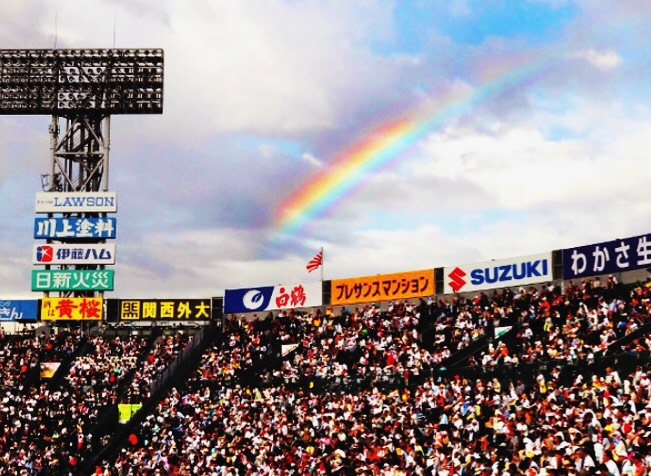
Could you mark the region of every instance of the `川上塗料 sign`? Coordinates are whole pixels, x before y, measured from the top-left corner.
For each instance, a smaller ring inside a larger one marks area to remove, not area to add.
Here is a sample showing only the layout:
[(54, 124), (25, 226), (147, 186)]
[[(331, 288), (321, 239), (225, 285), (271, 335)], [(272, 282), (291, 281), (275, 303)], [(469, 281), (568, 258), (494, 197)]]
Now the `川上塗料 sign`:
[(77, 217), (55, 218), (40, 218), (36, 217), (34, 224), (34, 239), (54, 239), (63, 240), (84, 238), (114, 239), (116, 236), (116, 218), (81, 218)]

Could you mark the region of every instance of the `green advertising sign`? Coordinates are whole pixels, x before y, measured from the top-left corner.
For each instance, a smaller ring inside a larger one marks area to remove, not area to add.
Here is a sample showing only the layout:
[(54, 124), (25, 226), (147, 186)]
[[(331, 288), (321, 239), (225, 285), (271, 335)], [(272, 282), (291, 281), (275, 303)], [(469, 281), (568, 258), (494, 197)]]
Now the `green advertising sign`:
[(32, 270), (32, 291), (112, 291), (114, 288), (114, 270), (97, 270)]

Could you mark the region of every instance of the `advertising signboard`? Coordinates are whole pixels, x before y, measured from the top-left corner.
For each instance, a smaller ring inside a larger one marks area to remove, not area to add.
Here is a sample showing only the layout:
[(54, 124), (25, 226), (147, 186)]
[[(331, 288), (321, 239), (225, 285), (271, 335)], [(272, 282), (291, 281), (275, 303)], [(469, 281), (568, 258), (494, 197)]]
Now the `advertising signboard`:
[(112, 239), (116, 237), (116, 218), (81, 218), (77, 217), (63, 218), (42, 218), (36, 217), (34, 227), (34, 239), (50, 239), (67, 240), (71, 239), (84, 238)]
[(35, 200), (35, 209), (36, 213), (72, 213), (76, 212), (97, 213), (109, 213), (117, 211), (117, 198), (115, 192), (37, 192)]
[(505, 287), (528, 285), (552, 280), (552, 269), (551, 252), (520, 257), (449, 267), (444, 268), (444, 293), (467, 292)]
[(41, 299), (41, 320), (101, 320), (103, 315), (103, 299), (99, 297), (76, 297), (54, 298), (45, 297)]
[(406, 299), (418, 297), (431, 296), (435, 294), (434, 269), (411, 271), (399, 273), (363, 277), (332, 280), (331, 289), (331, 304), (336, 305), (369, 303), (379, 301)]
[(211, 320), (211, 299), (112, 299), (108, 301), (108, 311), (109, 315), (117, 314), (118, 320), (160, 320), (189, 321)]
[(228, 314), (267, 311), (308, 307), (317, 307), (322, 305), (322, 282), (300, 284), (268, 286), (234, 289), (226, 289), (224, 296), (224, 313)]
[(609, 274), (634, 270), (651, 266), (651, 234), (637, 236), (562, 250), (563, 270), (563, 279), (572, 279), (603, 274)]
[(38, 316), (38, 300), (6, 300), (0, 299), (0, 321), (12, 321), (25, 320), (36, 321)]
[(50, 244), (37, 244), (33, 246), (32, 259), (33, 264), (40, 265), (58, 265), (83, 264), (108, 265), (115, 264), (115, 244), (70, 244), (52, 243)]
[(114, 289), (114, 270), (32, 270), (32, 291), (110, 291)]

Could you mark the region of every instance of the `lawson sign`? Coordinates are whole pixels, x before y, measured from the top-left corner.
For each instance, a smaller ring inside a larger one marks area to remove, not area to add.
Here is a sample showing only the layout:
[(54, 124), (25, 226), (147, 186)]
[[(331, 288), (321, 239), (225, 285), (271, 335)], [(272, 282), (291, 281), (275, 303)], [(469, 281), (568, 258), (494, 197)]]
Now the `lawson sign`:
[(92, 213), (96, 212), (100, 213), (117, 211), (117, 197), (115, 192), (36, 192), (35, 208), (36, 213), (56, 213), (85, 212)]
[(520, 257), (444, 268), (444, 293), (469, 292), (504, 287), (518, 286), (534, 284), (552, 280), (551, 252)]
[(252, 288), (226, 289), (224, 296), (224, 313), (228, 314), (257, 312), (308, 307), (317, 307), (322, 305), (322, 282), (290, 285), (265, 286)]
[(115, 264), (115, 244), (70, 244), (51, 243), (51, 244), (33, 245), (32, 260), (33, 264), (40, 265), (57, 265), (80, 264), (87, 264), (106, 265)]

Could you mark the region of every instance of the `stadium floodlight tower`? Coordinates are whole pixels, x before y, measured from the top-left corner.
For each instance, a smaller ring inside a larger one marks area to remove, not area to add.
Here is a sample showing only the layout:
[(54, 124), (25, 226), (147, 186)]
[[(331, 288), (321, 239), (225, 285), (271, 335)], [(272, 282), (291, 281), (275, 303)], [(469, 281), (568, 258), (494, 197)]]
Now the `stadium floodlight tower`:
[[(163, 110), (163, 49), (0, 49), (0, 115), (52, 115), (49, 128), (51, 155), (50, 172), (41, 176), (43, 192), (107, 192), (109, 175), (110, 117), (115, 114), (161, 114)], [(81, 209), (62, 215), (69, 218), (101, 217), (106, 215)], [(97, 269), (105, 266), (94, 264), (65, 264), (58, 269)], [(62, 296), (96, 296), (103, 291), (60, 291)], [(53, 238), (65, 243), (65, 239)]]

